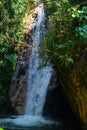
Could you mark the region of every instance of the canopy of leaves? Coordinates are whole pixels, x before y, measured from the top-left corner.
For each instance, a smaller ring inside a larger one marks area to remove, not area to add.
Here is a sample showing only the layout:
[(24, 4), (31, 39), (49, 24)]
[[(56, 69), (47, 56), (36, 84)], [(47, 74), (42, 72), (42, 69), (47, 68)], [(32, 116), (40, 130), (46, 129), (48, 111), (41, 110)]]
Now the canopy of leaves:
[[(51, 12), (50, 15), (50, 17), (48, 17), (50, 22), (49, 29), (47, 36), (44, 39), (42, 45), (43, 43), (43, 47), (44, 55), (47, 54), (49, 54), (48, 55), (52, 61), (55, 61), (63, 65), (67, 66), (72, 64), (76, 64), (76, 60), (77, 62), (82, 54), (83, 51), (83, 56), (87, 48), (86, 46), (87, 42), (87, 7), (86, 3), (84, 4), (82, 3), (86, 1), (85, 0), (81, 2), (79, 0), (75, 2), (76, 1), (70, 0), (54, 0), (56, 1), (48, 0), (44, 0), (46, 5), (45, 4), (47, 13)], [(53, 1), (55, 4), (55, 10), (53, 7)], [(73, 3), (74, 1), (74, 5)], [(52, 10), (53, 8), (53, 12)]]
[(4, 96), (8, 88), (7, 87), (9, 83), (10, 77), (14, 68), (15, 68), (17, 58), (17, 54), (16, 56), (18, 50), (24, 41), (23, 34), (23, 24), (22, 22), (25, 15), (26, 11), (29, 11), (30, 8), (31, 10), (32, 4), (35, 2), (31, 0), (0, 0), (0, 100), (4, 99)]

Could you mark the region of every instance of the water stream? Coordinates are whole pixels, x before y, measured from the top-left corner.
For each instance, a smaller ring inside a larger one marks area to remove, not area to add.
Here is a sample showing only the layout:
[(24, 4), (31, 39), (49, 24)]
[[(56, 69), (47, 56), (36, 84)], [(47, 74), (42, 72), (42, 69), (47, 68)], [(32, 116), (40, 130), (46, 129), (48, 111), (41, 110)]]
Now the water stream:
[(47, 89), (49, 82), (52, 72), (52, 68), (50, 66), (46, 66), (41, 69), (38, 69), (41, 62), (41, 60), (39, 56), (38, 47), (38, 46), (45, 31), (45, 15), (43, 7), (43, 5), (42, 3), (39, 7), (38, 13), (37, 22), (34, 32), (34, 37), (32, 45), (35, 47), (32, 49), (32, 53), (31, 53), (29, 66), (28, 79), (27, 100), (25, 110), (25, 114), (29, 115), (33, 115), (36, 116), (34, 115), (40, 116), (42, 115), (43, 107), (45, 100)]
[(47, 130), (74, 130), (74, 128), (72, 125), (68, 124), (69, 125), (64, 125), (63, 123), (59, 121), (55, 121), (47, 119), (45, 119), (42, 115), (43, 108), (45, 101), (47, 90), (48, 85), (52, 74), (52, 67), (50, 66), (46, 66), (41, 69), (38, 69), (39, 66), (41, 62), (40, 56), (39, 58), (38, 46), (45, 31), (45, 15), (44, 11), (43, 4), (40, 4), (39, 7), (38, 13), (37, 20), (34, 31), (34, 37), (32, 45), (34, 46), (31, 53), (29, 66), (28, 75), (27, 93), (26, 100), (25, 111), (25, 115), (17, 116), (13, 116), (5, 118), (0, 118), (0, 127), (4, 128), (6, 130), (42, 130), (42, 129)]

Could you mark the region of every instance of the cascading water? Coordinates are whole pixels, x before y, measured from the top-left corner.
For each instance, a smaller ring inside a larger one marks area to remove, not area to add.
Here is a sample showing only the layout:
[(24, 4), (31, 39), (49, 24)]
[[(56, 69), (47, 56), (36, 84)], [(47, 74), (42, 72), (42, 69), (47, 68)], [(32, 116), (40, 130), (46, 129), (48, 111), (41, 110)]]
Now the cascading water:
[[(33, 38), (32, 47), (31, 55), (29, 61), (28, 79), (27, 88), (26, 104), (25, 107), (25, 114), (22, 116), (13, 116), (12, 118), (8, 118), (3, 120), (2, 118), (0, 121), (0, 122), (3, 127), (3, 123), (8, 126), (9, 121), (11, 125), (20, 126), (27, 126), (27, 127), (39, 125), (44, 124), (44, 125), (52, 123), (55, 123), (42, 117), (43, 105), (44, 107), (45, 100), (47, 89), (52, 73), (52, 67), (50, 66), (44, 66), (43, 68), (39, 69), (38, 69), (41, 62), (41, 59), (39, 55), (39, 49), (38, 51), (39, 45), (39, 44), (43, 35), (45, 32), (45, 15), (43, 7), (43, 4), (40, 4), (38, 10), (38, 15), (36, 19), (36, 23), (33, 23), (33, 29), (34, 27), (33, 34)], [(5, 126), (4, 127), (5, 129)]]
[(45, 15), (43, 7), (43, 4), (40, 4), (39, 6), (37, 20), (35, 24), (34, 22), (34, 30), (33, 34), (34, 36), (32, 46), (34, 46), (31, 53), (29, 66), (28, 75), (27, 92), (25, 110), (25, 115), (19, 116), (13, 116), (6, 118), (0, 118), (0, 127), (6, 128), (4, 129), (7, 130), (43, 130), (63, 130), (73, 130), (73, 127), (71, 126), (63, 126), (63, 124), (55, 121), (51, 121), (42, 117), (43, 106), (44, 106), (47, 89), (52, 73), (52, 69), (51, 66), (46, 66), (41, 69), (38, 69), (39, 66), (41, 62), (39, 55), (38, 47), (42, 37), (45, 32)]
[(39, 9), (38, 12), (37, 22), (36, 27), (34, 33), (34, 37), (32, 45), (35, 47), (32, 50), (32, 51), (30, 59), (29, 69), (28, 76), (28, 84), (27, 88), (28, 86), (27, 93), (27, 98), (25, 110), (25, 114), (30, 115), (34, 115), (41, 116), (43, 108), (44, 102), (45, 102), (45, 98), (47, 90), (47, 89), (49, 82), (52, 72), (51, 73), (52, 69), (50, 66), (46, 66), (41, 69), (38, 69), (39, 65), (40, 65), (41, 59), (39, 57), (38, 46), (40, 42), (42, 36), (45, 30), (45, 15), (43, 7), (43, 4), (41, 4)]

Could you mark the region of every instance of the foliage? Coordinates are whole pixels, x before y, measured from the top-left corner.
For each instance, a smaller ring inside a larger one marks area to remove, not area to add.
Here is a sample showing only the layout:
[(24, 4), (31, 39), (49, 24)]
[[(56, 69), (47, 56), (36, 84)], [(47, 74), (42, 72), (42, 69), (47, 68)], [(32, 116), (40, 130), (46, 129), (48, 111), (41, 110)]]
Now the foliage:
[(33, 2), (32, 0), (4, 0), (6, 1), (2, 0), (0, 2), (0, 99), (4, 99), (5, 98), (4, 96), (5, 94), (8, 89), (7, 85), (8, 86), (10, 78), (12, 72), (15, 67), (17, 59), (17, 53), (19, 49), (23, 44), (24, 40), (23, 35), (23, 22), (22, 22), (24, 17), (26, 13), (26, 11), (29, 11), (29, 5), (31, 6)]
[(52, 1), (54, 0), (43, 0), (46, 6), (45, 7), (46, 12), (47, 16), (52, 15), (57, 9), (56, 2), (57, 4), (56, 0)]
[(79, 22), (79, 26), (77, 27), (76, 28), (76, 32), (77, 36), (79, 36), (83, 38), (83, 39), (87, 39), (87, 6), (83, 6), (82, 10), (78, 10), (77, 12), (79, 12), (77, 14), (79, 15), (73, 17), (77, 17)]
[(0, 130), (5, 130), (2, 128), (0, 128)]
[[(87, 40), (87, 6), (83, 6), (80, 10), (80, 4), (79, 6), (77, 5), (72, 6), (72, 4), (67, 0), (62, 0), (60, 1), (56, 1), (55, 4), (57, 10), (53, 12), (49, 18), (50, 23), (49, 30), (47, 35), (44, 39), (42, 44), (44, 53), (44, 55), (47, 54), (49, 54), (48, 55), (52, 61), (60, 63), (61, 65), (65, 65), (66, 66), (70, 65), (74, 63), (75, 65), (76, 60), (78, 61), (79, 56), (82, 51), (85, 52)], [(48, 5), (48, 0), (45, 0), (45, 3)], [(47, 5), (48, 11), (49, 9), (49, 5), (48, 7)], [(49, 3), (52, 4), (52, 3), (53, 2)]]

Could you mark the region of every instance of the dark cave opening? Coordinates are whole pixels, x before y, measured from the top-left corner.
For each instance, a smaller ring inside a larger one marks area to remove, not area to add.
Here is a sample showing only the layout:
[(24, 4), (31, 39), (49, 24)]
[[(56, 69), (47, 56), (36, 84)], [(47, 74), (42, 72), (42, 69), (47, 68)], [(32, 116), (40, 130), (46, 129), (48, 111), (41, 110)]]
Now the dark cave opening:
[(70, 125), (69, 124), (74, 126), (75, 129), (78, 130), (76, 129), (80, 130), (81, 128), (80, 122), (77, 120), (77, 118), (74, 113), (66, 97), (62, 88), (60, 84), (57, 85), (57, 86), (52, 89), (48, 89), (47, 95), (46, 96), (46, 100), (44, 106), (43, 112), (43, 116), (45, 116), (47, 118), (55, 119), (61, 121), (66, 125)]

